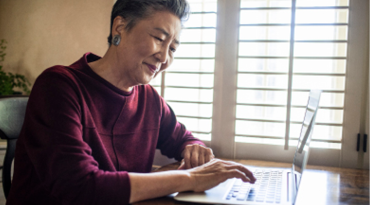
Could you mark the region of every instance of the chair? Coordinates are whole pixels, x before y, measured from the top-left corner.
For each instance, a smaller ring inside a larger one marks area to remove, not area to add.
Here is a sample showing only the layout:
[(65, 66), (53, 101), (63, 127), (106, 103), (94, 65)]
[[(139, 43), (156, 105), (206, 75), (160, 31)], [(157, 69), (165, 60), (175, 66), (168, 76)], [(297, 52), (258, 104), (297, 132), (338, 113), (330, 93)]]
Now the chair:
[(10, 191), (11, 183), (11, 168), (15, 153), (16, 142), (22, 128), (25, 114), (26, 106), (28, 101), (28, 97), (24, 96), (20, 97), (8, 97), (0, 98), (0, 139), (7, 139), (7, 146), (3, 164), (2, 180), (3, 184), (3, 189), (6, 199)]

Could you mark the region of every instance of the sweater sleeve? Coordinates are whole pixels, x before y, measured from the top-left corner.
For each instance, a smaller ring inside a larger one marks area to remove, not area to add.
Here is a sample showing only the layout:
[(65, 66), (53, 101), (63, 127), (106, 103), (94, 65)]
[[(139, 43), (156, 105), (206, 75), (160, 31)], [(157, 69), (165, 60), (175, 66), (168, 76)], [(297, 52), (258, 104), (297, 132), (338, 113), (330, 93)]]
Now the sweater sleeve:
[(32, 90), (29, 100), (23, 130), (25, 134), (23, 141), (27, 153), (30, 159), (41, 184), (50, 195), (56, 198), (64, 204), (129, 204), (130, 184), (129, 177), (127, 172), (111, 172), (100, 170), (97, 162), (92, 156), (92, 151), (89, 145), (84, 142), (82, 132), (84, 128), (81, 122), (81, 98), (78, 94), (80, 91), (76, 82), (70, 77), (71, 73), (60, 71), (61, 69), (57, 72), (47, 70), (38, 78)]
[(174, 158), (179, 161), (182, 159), (181, 154), (184, 149), (186, 145), (193, 144), (199, 144), (205, 146), (203, 142), (193, 136), (191, 132), (187, 130), (185, 126), (181, 123), (177, 121), (176, 117), (173, 111), (170, 107), (161, 96), (160, 98), (162, 114), (159, 137), (157, 148), (160, 149), (162, 154), (170, 158)]

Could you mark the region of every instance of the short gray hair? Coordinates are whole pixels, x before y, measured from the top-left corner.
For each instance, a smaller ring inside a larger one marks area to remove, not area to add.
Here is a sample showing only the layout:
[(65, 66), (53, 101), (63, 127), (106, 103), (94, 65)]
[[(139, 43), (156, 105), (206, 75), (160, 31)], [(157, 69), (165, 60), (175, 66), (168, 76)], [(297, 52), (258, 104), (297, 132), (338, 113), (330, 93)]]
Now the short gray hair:
[(138, 21), (148, 17), (157, 11), (167, 11), (171, 12), (177, 16), (178, 16), (181, 21), (187, 20), (189, 13), (189, 3), (185, 0), (117, 0), (113, 7), (111, 15), (110, 34), (108, 40), (109, 45), (111, 45), (112, 37), (112, 28), (114, 19), (118, 16), (120, 16), (127, 20), (128, 23), (125, 27), (126, 30), (129, 31), (135, 26)]

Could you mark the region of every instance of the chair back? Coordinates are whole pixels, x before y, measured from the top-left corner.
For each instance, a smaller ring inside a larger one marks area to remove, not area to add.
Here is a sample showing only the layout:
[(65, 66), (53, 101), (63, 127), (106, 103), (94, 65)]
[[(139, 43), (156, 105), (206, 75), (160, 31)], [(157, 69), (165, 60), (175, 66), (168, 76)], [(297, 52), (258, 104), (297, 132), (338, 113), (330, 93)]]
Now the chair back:
[(7, 146), (3, 164), (3, 171), (2, 175), (3, 189), (6, 199), (10, 191), (11, 183), (11, 168), (12, 162), (14, 158), (16, 142), (20, 133), (21, 129), (23, 125), (28, 98), (29, 97), (23, 96), (25, 97), (12, 97), (0, 98), (0, 139), (7, 139)]
[(28, 101), (28, 97), (10, 97), (8, 98), (0, 98), (0, 129), (2, 133), (0, 135), (1, 139), (17, 139), (20, 133), (23, 123), (25, 114), (26, 106)]

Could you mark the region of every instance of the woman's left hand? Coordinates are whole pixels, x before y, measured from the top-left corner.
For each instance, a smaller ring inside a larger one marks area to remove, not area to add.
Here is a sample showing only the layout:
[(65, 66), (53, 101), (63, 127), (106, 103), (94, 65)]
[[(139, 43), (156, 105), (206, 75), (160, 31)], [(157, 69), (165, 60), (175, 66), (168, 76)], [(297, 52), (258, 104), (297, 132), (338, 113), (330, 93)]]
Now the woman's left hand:
[(203, 145), (195, 144), (191, 144), (186, 146), (182, 153), (183, 160), (182, 160), (180, 165), (178, 169), (188, 169), (202, 165), (208, 162), (214, 158), (214, 156), (211, 148), (205, 147)]

